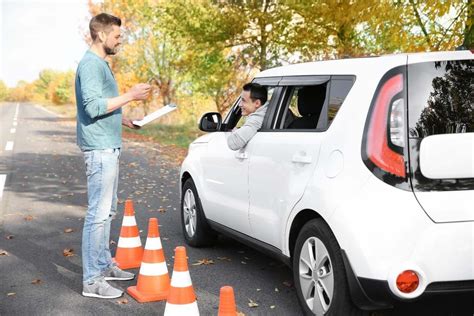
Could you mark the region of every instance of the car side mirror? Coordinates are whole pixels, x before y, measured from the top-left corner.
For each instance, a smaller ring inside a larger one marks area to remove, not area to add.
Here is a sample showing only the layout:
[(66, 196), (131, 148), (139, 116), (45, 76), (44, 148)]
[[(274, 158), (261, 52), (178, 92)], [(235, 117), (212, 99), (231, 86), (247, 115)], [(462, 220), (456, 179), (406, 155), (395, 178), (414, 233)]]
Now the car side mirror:
[(426, 137), (422, 140), (420, 147), (420, 168), (422, 173), (426, 178), (433, 179), (451, 179), (474, 178), (474, 153), (473, 149), (474, 143), (474, 133), (460, 133), (458, 134), (450, 134), (434, 135)]
[(208, 112), (201, 117), (199, 125), (199, 129), (205, 132), (214, 132), (219, 130), (221, 126), (222, 121), (222, 117), (220, 113), (216, 112)]

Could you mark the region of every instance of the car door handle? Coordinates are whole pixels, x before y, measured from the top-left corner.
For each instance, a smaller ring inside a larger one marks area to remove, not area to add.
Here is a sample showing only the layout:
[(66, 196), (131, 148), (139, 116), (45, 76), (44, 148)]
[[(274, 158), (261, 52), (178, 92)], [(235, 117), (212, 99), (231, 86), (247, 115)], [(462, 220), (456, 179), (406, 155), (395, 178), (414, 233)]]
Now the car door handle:
[(247, 159), (248, 157), (247, 153), (245, 152), (237, 152), (235, 155), (236, 158), (241, 159)]
[(312, 157), (310, 156), (305, 155), (301, 154), (295, 154), (292, 159), (292, 162), (296, 163), (309, 164), (312, 162)]

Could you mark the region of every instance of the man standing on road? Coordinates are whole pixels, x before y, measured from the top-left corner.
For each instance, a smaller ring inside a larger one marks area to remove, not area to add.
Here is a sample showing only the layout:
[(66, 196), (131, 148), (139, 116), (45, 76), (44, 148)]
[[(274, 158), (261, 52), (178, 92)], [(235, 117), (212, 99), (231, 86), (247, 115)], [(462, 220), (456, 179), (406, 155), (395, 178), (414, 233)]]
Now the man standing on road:
[(234, 129), (227, 139), (228, 147), (234, 151), (242, 149), (253, 137), (261, 127), (267, 110), (267, 101), (268, 95), (267, 88), (257, 83), (248, 83), (243, 86), (243, 90), (241, 96), (240, 105), (242, 116), (246, 116), (246, 121), (242, 127)]
[(80, 62), (77, 69), (75, 84), (77, 111), (77, 143), (84, 155), (86, 168), (88, 199), (88, 209), (85, 217), (82, 240), (83, 286), (82, 295), (90, 297), (107, 298), (118, 298), (124, 293), (108, 284), (106, 280), (130, 280), (134, 278), (134, 274), (120, 270), (113, 262), (109, 248), (111, 220), (117, 208), (117, 190), (120, 152), (122, 145), (122, 124), (130, 128), (136, 128), (130, 119), (122, 117), (121, 107), (132, 101), (146, 99), (150, 91), (150, 84), (140, 84), (136, 85), (123, 95), (119, 95), (117, 85), (114, 76), (105, 59), (108, 55), (115, 55), (121, 42), (121, 20), (114, 16), (103, 13), (92, 18), (89, 25), (91, 36), (93, 43)]

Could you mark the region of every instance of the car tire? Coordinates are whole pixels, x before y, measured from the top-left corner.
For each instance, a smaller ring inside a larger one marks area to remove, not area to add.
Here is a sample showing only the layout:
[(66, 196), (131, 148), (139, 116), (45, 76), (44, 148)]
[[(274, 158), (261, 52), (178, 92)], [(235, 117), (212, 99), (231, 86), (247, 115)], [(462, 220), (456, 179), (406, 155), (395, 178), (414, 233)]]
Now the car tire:
[(210, 227), (206, 220), (198, 193), (193, 180), (190, 178), (185, 181), (183, 186), (181, 200), (181, 224), (184, 236), (187, 244), (193, 247), (200, 247), (210, 245), (216, 236), (215, 232)]
[(353, 305), (350, 295), (342, 257), (340, 249), (335, 237), (326, 223), (321, 219), (313, 219), (304, 225), (299, 234), (296, 242), (293, 260), (293, 272), (296, 291), (299, 302), (305, 315), (315, 315), (319, 316), (326, 315), (338, 316), (339, 315), (352, 316), (366, 315), (366, 313), (358, 309)]

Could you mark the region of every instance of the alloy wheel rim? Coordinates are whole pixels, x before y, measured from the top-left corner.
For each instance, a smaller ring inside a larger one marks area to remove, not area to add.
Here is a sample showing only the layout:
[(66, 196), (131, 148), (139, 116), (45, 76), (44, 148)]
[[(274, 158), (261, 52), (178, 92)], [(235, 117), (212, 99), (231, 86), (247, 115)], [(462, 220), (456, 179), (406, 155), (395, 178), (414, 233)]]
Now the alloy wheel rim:
[(332, 302), (334, 294), (334, 276), (332, 263), (327, 249), (321, 240), (315, 237), (309, 237), (304, 243), (300, 254), (298, 271), (301, 291), (308, 308), (316, 315), (324, 315), (328, 310)]
[(191, 239), (195, 235), (197, 223), (196, 204), (195, 198), (192, 190), (188, 189), (185, 193), (183, 204), (183, 209), (184, 221), (185, 229), (187, 234)]

